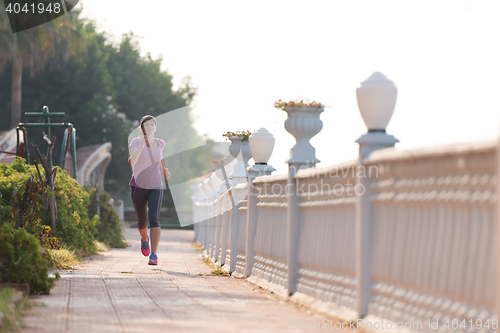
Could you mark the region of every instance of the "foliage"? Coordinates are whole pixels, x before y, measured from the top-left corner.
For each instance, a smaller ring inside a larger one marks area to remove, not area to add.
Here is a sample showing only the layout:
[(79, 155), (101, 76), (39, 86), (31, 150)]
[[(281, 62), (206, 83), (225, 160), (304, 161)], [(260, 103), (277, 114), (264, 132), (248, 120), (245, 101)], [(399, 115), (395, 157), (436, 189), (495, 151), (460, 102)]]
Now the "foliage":
[(41, 71), (47, 63), (54, 63), (60, 60), (66, 61), (72, 57), (75, 57), (78, 52), (85, 48), (85, 42), (75, 29), (76, 19), (78, 14), (72, 11), (51, 21), (49, 21), (33, 29), (29, 29), (12, 34), (8, 17), (3, 3), (0, 3), (0, 44), (1, 48), (0, 57), (0, 69), (15, 58), (21, 58), (23, 63), (23, 67), (29, 69), (32, 78)]
[(283, 109), (288, 106), (293, 107), (308, 107), (325, 108), (325, 105), (321, 103), (314, 101), (310, 102), (309, 100), (296, 100), (287, 102), (283, 101), (280, 99), (274, 103), (274, 107), (279, 109)]
[(22, 311), (24, 307), (25, 303), (29, 303), (23, 299), (21, 302), (14, 303), (17, 290), (10, 288), (4, 288), (0, 290), (0, 333), (11, 332), (17, 329), (21, 326), (21, 319)]
[[(156, 116), (191, 104), (196, 93), (189, 77), (184, 78), (178, 90), (173, 90), (172, 76), (162, 69), (162, 58), (154, 59), (148, 54), (142, 57), (137, 37), (131, 33), (124, 35), (117, 46), (108, 34), (97, 32), (95, 22), (80, 17), (80, 12), (77, 12), (75, 31), (85, 39), (86, 49), (80, 49), (77, 57), (80, 61), (59, 62), (48, 65), (43, 74), (33, 78), (25, 77), (22, 82), (23, 98), (22, 105), (23, 111), (41, 112), (43, 105), (49, 105), (51, 112), (65, 112), (67, 116), (65, 121), (73, 123), (77, 130), (78, 147), (112, 142), (112, 158), (106, 175), (105, 188), (116, 199), (129, 199), (125, 195), (128, 191), (128, 184), (131, 177), (131, 170), (128, 166), (128, 135), (137, 125), (140, 118), (146, 114)], [(177, 156), (168, 165), (174, 181), (184, 182), (188, 179), (199, 176), (210, 167), (206, 162), (210, 153), (204, 149), (193, 149)], [(4, 71), (0, 73), (0, 118), (6, 120), (0, 124), (0, 130), (7, 130), (10, 118), (12, 75), (12, 66), (9, 62)], [(187, 113), (178, 125), (178, 133), (168, 133), (171, 138), (181, 137), (193, 140), (201, 138), (193, 127), (191, 116)], [(57, 165), (63, 134), (63, 129), (53, 128), (51, 134), (58, 137), (53, 155)], [(41, 129), (30, 129), (29, 140), (43, 148), (45, 144), (41, 137)], [(163, 206), (173, 208), (173, 200), (166, 194)], [(176, 170), (170, 167), (180, 161), (183, 168)], [(175, 139), (171, 141), (165, 140), (168, 147), (175, 145)], [(195, 160), (201, 163), (182, 163), (184, 160)]]
[(80, 262), (76, 255), (74, 250), (71, 250), (63, 246), (58, 249), (48, 249), (46, 259), (50, 267), (58, 269), (71, 269)]
[[(54, 192), (56, 197), (57, 209), (56, 235), (64, 240), (65, 244), (72, 248), (80, 250), (82, 255), (93, 254), (97, 252), (94, 240), (94, 236), (97, 232), (97, 225), (100, 223), (97, 215), (90, 219), (88, 214), (89, 194), (72, 178), (63, 170), (58, 167), (55, 183), (55, 188)], [(44, 224), (50, 224), (50, 214), (43, 216)]]
[(213, 270), (210, 275), (223, 276), (229, 276), (229, 273), (226, 271), (222, 270), (220, 266), (217, 266), (216, 269)]
[[(64, 171), (59, 168), (55, 181), (55, 191), (58, 217), (55, 230), (50, 230), (50, 214), (45, 214), (41, 208), (43, 191), (37, 184), (33, 184), (32, 188), (28, 197), (33, 207), (25, 216), (25, 226), (26, 230), (36, 236), (44, 247), (57, 248), (61, 242), (76, 250), (80, 250), (82, 255), (96, 253), (96, 248), (94, 242), (94, 236), (97, 232), (96, 226), (99, 222), (98, 218), (89, 219), (87, 211), (89, 200), (89, 194), (80, 187), (77, 182)], [(25, 164), (25, 160), (19, 157), (9, 166), (0, 163), (0, 223), (15, 223), (18, 205), (23, 196), (30, 176), (37, 172), (35, 166)], [(44, 171), (42, 167), (40, 171), (44, 177)]]
[(43, 259), (39, 250), (40, 244), (36, 237), (27, 233), (23, 228), (19, 229), (15, 229), (13, 223), (4, 223), (0, 229), (0, 244), (3, 244), (0, 248), (0, 281), (14, 283), (26, 283), (30, 284), (30, 293), (41, 293), (48, 294), (54, 283), (54, 279), (48, 276), (47, 262)]
[[(60, 247), (59, 243), (60, 241), (57, 237), (53, 236), (53, 232), (50, 226), (46, 225), (43, 225), (40, 216), (40, 211), (41, 207), (39, 199), (39, 192), (49, 192), (48, 187), (41, 188), (39, 182), (36, 182), (35, 178), (32, 182), (30, 177), (25, 186), (25, 191), (21, 186), (17, 192), (13, 191), (11, 198), (11, 203), (12, 207), (11, 214), (12, 219), (15, 221), (19, 218), (20, 207), (23, 203), (25, 194), (28, 207), (25, 209), (21, 218), (23, 222), (22, 224), (28, 233), (33, 234), (40, 242), (42, 247), (47, 248), (56, 249)], [(24, 164), (17, 160), (13, 167), (26, 167)], [(20, 176), (23, 173), (19, 173)]]
[(225, 132), (222, 136), (227, 138), (227, 139), (231, 137), (243, 137), (243, 140), (241, 141), (248, 141), (249, 136), (252, 134), (249, 130), (245, 131), (239, 131), (233, 132), (229, 131)]
[(13, 82), (12, 88), (11, 107), (12, 105), (10, 128), (15, 127), (21, 121), (22, 88), (23, 68), (29, 69), (32, 78), (38, 73), (43, 70), (48, 62), (67, 61), (72, 57), (75, 57), (81, 50), (85, 48), (85, 40), (77, 33), (76, 26), (76, 12), (70, 12), (56, 19), (34, 28), (18, 32), (14, 34), (11, 31), (6, 13), (0, 7), (0, 70), (8, 63), (13, 64), (11, 74)]
[(211, 156), (210, 158), (210, 164), (213, 166), (218, 165), (216, 164), (224, 163), (224, 158), (218, 159), (213, 159)]
[(40, 201), (43, 191), (48, 189), (42, 189), (36, 177), (33, 182), (29, 182), (30, 175), (36, 174), (36, 170), (34, 166), (29, 166), (24, 163), (24, 159), (18, 158), (9, 166), (2, 164), (0, 166), (0, 221), (16, 223), (20, 206), (24, 198), (26, 187), (30, 184), (30, 190), (27, 194), (26, 200), (29, 206), (24, 211), (22, 219), (24, 226), (28, 233), (35, 235), (38, 239), (43, 247), (50, 248), (59, 248), (59, 239), (53, 235), (51, 227), (47, 225), (43, 225), (40, 215), (41, 206)]
[(109, 251), (109, 247), (104, 243), (96, 240), (95, 243), (97, 248), (99, 252), (105, 252)]
[[(110, 201), (110, 197), (109, 193), (103, 190), (99, 190), (99, 197), (100, 223), (97, 227), (97, 233), (94, 237), (109, 247), (120, 248), (128, 247), (123, 235), (123, 228), (118, 215), (109, 202)], [(93, 215), (97, 214), (96, 188), (87, 189), (90, 199), (89, 208), (89, 214)]]

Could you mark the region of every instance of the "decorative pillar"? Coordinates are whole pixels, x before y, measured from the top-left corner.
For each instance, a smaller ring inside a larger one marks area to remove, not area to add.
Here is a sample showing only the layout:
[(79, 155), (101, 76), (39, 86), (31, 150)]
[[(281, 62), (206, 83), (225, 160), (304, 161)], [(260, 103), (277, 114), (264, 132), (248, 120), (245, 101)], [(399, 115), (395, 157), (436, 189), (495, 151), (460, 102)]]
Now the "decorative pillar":
[(206, 245), (207, 243), (206, 256), (210, 257), (214, 243), (213, 244), (214, 221), (212, 198), (213, 189), (210, 184), (211, 182), (209, 177), (203, 183), (205, 194), (206, 192), (205, 199), (205, 218), (207, 226)]
[(200, 187), (200, 192), (204, 194), (201, 198), (200, 203), (202, 214), (202, 222), (204, 226), (204, 233), (203, 237), (204, 249), (208, 254), (209, 242), (209, 224), (208, 215), (207, 198), (209, 193), (207, 191), (207, 186), (204, 179), (204, 181), (202, 181)]
[(206, 250), (206, 234), (207, 228), (204, 209), (204, 205), (202, 205), (204, 196), (205, 196), (205, 193), (203, 189), (203, 181), (202, 183), (201, 181), (197, 183), (199, 196), (197, 201), (196, 202), (197, 213), (196, 215), (195, 224), (199, 225), (200, 234), (199, 232), (199, 241)]
[[(247, 203), (247, 220), (245, 246), (245, 269), (244, 276), (245, 278), (251, 275), (254, 262), (254, 242), (258, 213), (257, 202), (258, 189), (253, 186), (253, 181), (256, 177), (264, 175), (269, 175), (274, 171), (276, 171), (272, 166), (267, 164), (273, 150), (275, 142), (274, 136), (265, 128), (261, 128), (249, 137), (250, 149), (254, 157), (255, 165), (247, 168), (248, 172), (248, 183), (247, 188), (248, 192)], [(233, 237), (237, 238), (237, 234)]]
[(214, 262), (218, 261), (218, 257), (220, 246), (220, 238), (222, 219), (222, 206), (221, 204), (222, 200), (221, 181), (216, 175), (215, 173), (212, 173), (210, 179), (212, 187), (215, 190), (212, 192), (212, 196), (214, 211), (213, 209), (214, 223), (214, 245), (212, 253), (212, 257)]
[[(359, 144), (359, 157), (358, 168), (365, 168), (364, 159), (376, 150), (394, 146), (399, 141), (393, 136), (386, 133), (385, 129), (391, 118), (395, 105), (397, 93), (397, 89), (393, 82), (379, 72), (375, 72), (356, 89), (359, 110), (368, 129), (368, 133), (363, 135), (355, 141)], [(357, 177), (362, 173), (356, 172), (356, 188), (362, 188), (363, 192), (359, 197), (356, 208), (355, 236), (356, 246), (356, 271), (358, 302), (357, 307), (358, 317), (362, 318), (367, 315), (372, 283), (370, 273), (370, 254), (372, 246), (372, 211), (370, 179), (366, 177)]]
[[(219, 178), (220, 182), (218, 193), (218, 204), (219, 210), (218, 225), (219, 231), (217, 236), (219, 240), (219, 248), (217, 256), (214, 258), (218, 261), (220, 266), (225, 265), (226, 249), (226, 237), (228, 225), (229, 195), (230, 194), (228, 190), (229, 186), (228, 179), (224, 177), (223, 166), (215, 171), (215, 175)], [(215, 166), (217, 169), (217, 164)]]
[(194, 238), (196, 242), (199, 242), (200, 227), (198, 223), (196, 223), (198, 215), (198, 209), (197, 204), (200, 197), (200, 195), (198, 192), (200, 183), (197, 181), (193, 181), (189, 183), (190, 187), (193, 192), (193, 196), (191, 197), (193, 206), (192, 205), (193, 213), (193, 225), (195, 234)]
[(290, 158), (286, 161), (289, 165), (288, 177), (286, 189), (288, 199), (287, 220), (287, 276), (288, 282), (287, 287), (289, 295), (293, 294), (296, 290), (298, 263), (298, 246), (299, 236), (298, 232), (299, 228), (299, 197), (297, 191), (298, 185), (295, 181), (295, 175), (299, 169), (314, 167), (319, 161), (315, 155), (315, 149), (309, 141), (312, 137), (321, 131), (323, 124), (320, 118), (320, 114), (325, 110), (321, 107), (295, 106), (288, 106), (282, 109), (288, 113), (288, 117), (285, 123), (285, 129), (296, 138), (296, 143), (292, 148), (290, 152)]
[(229, 148), (229, 152), (236, 160), (236, 164), (232, 161), (228, 166), (227, 171), (231, 172), (229, 176), (231, 187), (232, 212), (230, 221), (231, 225), (230, 246), (230, 259), (228, 272), (233, 272), (236, 268), (237, 246), (237, 238), (239, 227), (239, 202), (245, 198), (246, 194), (240, 185), (246, 183), (248, 175), (247, 169), (248, 165), (248, 160), (252, 157), (249, 146), (249, 142), (247, 140), (243, 141), (244, 137), (233, 136), (228, 138), (232, 142)]

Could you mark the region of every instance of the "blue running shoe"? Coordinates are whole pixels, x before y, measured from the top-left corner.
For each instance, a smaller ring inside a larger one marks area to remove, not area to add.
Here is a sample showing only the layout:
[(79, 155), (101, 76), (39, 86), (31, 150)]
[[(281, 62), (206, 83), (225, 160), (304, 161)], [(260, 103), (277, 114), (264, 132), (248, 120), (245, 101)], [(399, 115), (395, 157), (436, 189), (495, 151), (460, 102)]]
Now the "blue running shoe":
[(146, 241), (144, 241), (141, 237), (141, 251), (144, 256), (148, 256), (150, 254), (149, 239), (149, 235)]
[(147, 264), (152, 265), (157, 265), (158, 263), (158, 259), (156, 253), (152, 252), (151, 251), (151, 255), (149, 257), (149, 263)]

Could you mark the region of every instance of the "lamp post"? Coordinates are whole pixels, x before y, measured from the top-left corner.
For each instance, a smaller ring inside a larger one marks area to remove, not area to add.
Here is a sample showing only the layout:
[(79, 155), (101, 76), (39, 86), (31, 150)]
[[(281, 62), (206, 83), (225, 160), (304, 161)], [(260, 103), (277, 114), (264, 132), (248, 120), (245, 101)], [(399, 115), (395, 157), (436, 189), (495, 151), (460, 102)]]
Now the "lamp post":
[(272, 166), (267, 164), (274, 148), (275, 140), (274, 136), (266, 128), (261, 128), (249, 137), (250, 150), (254, 159), (255, 163), (253, 166), (247, 168), (248, 172), (248, 178), (247, 189), (248, 193), (247, 206), (247, 221), (246, 230), (245, 253), (245, 270), (244, 277), (247, 277), (251, 275), (253, 264), (253, 258), (255, 254), (253, 250), (258, 211), (257, 206), (257, 199), (258, 191), (253, 185), (253, 180), (257, 177), (263, 175), (269, 175), (274, 171), (276, 171)]
[[(368, 132), (355, 141), (359, 144), (359, 157), (358, 168), (364, 168), (364, 159), (376, 150), (394, 146), (399, 141), (394, 136), (386, 134), (386, 127), (390, 120), (396, 103), (397, 89), (393, 82), (379, 72), (376, 72), (360, 84), (356, 91), (359, 110), (368, 129)], [(360, 185), (364, 190), (357, 200), (355, 229), (356, 253), (356, 271), (358, 302), (357, 307), (358, 317), (363, 319), (367, 314), (370, 295), (371, 280), (370, 273), (370, 263), (372, 212), (370, 179), (361, 175), (357, 171), (356, 186)]]

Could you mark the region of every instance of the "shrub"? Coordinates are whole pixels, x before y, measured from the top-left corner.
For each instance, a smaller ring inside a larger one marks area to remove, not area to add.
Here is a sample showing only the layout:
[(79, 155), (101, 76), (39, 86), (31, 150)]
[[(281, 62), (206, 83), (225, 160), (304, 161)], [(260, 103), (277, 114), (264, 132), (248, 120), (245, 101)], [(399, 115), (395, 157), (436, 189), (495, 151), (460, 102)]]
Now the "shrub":
[[(100, 220), (100, 224), (97, 225), (97, 233), (94, 237), (109, 247), (120, 248), (128, 247), (126, 242), (125, 244), (123, 233), (123, 228), (118, 215), (109, 202), (110, 201), (110, 197), (109, 193), (101, 189), (99, 192)], [(88, 208), (89, 216), (97, 214), (96, 188), (87, 188), (88, 194), (89, 192), (90, 202)]]
[(21, 326), (22, 322), (21, 317), (24, 306), (26, 301), (24, 299), (19, 302), (15, 302), (16, 290), (12, 288), (5, 288), (0, 290), (0, 332), (12, 332), (18, 330)]
[[(0, 164), (0, 224), (4, 222), (13, 222), (16, 218), (12, 215), (13, 211), (13, 198), (18, 192), (18, 197), (22, 197), (26, 188), (26, 184), (33, 173), (36, 174), (36, 170), (34, 166), (25, 165), (23, 158), (16, 158), (9, 167), (5, 164)], [(15, 196), (14, 200), (18, 199)]]
[[(94, 243), (94, 236), (97, 232), (96, 226), (99, 224), (99, 219), (95, 218), (89, 219), (87, 207), (89, 202), (89, 195), (78, 183), (75, 179), (71, 178), (65, 171), (57, 167), (57, 173), (55, 181), (55, 188), (54, 193), (56, 198), (57, 212), (57, 216), (56, 229), (54, 233), (56, 237), (60, 237), (67, 246), (76, 250), (83, 255), (94, 254), (98, 252)], [(46, 215), (42, 213), (43, 224), (48, 225), (51, 223), (50, 213)]]
[(54, 283), (54, 279), (48, 276), (47, 262), (43, 259), (39, 249), (40, 243), (36, 237), (27, 233), (23, 228), (15, 229), (12, 223), (4, 223), (0, 228), (0, 244), (3, 244), (0, 248), (0, 278), (1, 282), (19, 283), (28, 283), (30, 286), (30, 293), (34, 294), (39, 293), (48, 294)]
[(76, 255), (74, 250), (70, 250), (63, 246), (58, 249), (48, 249), (47, 252), (46, 258), (45, 258), (48, 262), (49, 267), (52, 267), (58, 269), (71, 269), (79, 263), (79, 261)]
[[(51, 230), (51, 217), (49, 211), (46, 215), (41, 208), (43, 193), (47, 188), (42, 188), (35, 166), (25, 164), (25, 159), (17, 157), (10, 166), (0, 163), (0, 224), (7, 222), (15, 223), (18, 206), (23, 197), (30, 175), (35, 174), (35, 182), (30, 192), (30, 198), (31, 204), (24, 217), (25, 227), (28, 232), (34, 234), (41, 242), (43, 247), (58, 248), (60, 242), (78, 251), (81, 255), (92, 254), (98, 252), (94, 243), (94, 236), (97, 232), (96, 226), (99, 222), (98, 218), (89, 219), (87, 208), (89, 201), (89, 194), (72, 178), (63, 170), (58, 167), (55, 183), (54, 193), (56, 198), (57, 212), (56, 230)], [(40, 167), (40, 173), (44, 178), (44, 170)]]

